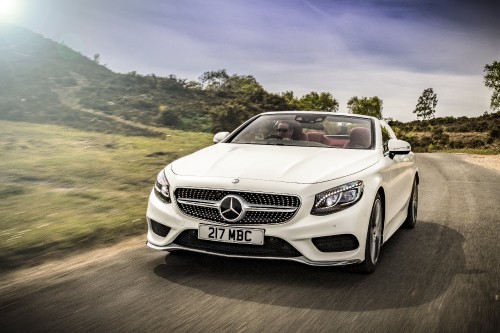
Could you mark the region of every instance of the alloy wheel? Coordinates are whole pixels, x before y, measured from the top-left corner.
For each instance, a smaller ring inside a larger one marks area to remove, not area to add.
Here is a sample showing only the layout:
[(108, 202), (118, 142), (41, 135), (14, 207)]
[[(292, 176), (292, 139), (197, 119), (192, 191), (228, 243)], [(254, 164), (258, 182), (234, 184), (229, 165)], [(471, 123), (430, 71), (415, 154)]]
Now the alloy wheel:
[(374, 204), (371, 215), (370, 220), (370, 234), (369, 232), (370, 240), (370, 255), (372, 263), (376, 264), (378, 260), (380, 252), (382, 237), (382, 206), (381, 202), (379, 198), (377, 198)]

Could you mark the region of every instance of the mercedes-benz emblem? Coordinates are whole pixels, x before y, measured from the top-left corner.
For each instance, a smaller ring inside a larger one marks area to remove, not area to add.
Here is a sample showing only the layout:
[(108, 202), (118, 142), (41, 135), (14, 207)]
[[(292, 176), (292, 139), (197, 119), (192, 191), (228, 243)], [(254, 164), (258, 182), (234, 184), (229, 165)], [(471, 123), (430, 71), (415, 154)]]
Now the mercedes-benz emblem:
[(240, 220), (244, 217), (245, 213), (242, 203), (241, 199), (239, 197), (232, 195), (228, 195), (221, 200), (219, 207), (219, 211), (222, 217), (228, 222), (236, 222)]

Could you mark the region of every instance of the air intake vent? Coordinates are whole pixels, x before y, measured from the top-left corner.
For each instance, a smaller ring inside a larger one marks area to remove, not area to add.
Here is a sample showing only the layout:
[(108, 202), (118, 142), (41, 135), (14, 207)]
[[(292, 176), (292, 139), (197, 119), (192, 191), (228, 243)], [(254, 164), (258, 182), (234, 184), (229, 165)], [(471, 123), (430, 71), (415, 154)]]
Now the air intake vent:
[(152, 231), (156, 234), (162, 237), (166, 237), (170, 231), (171, 229), (171, 228), (167, 226), (157, 222), (153, 220), (150, 220)]
[(329, 236), (313, 238), (312, 239), (313, 244), (317, 247), (319, 251), (324, 252), (341, 252), (354, 250), (359, 247), (359, 243), (357, 239), (354, 235), (344, 234), (346, 235), (341, 235)]

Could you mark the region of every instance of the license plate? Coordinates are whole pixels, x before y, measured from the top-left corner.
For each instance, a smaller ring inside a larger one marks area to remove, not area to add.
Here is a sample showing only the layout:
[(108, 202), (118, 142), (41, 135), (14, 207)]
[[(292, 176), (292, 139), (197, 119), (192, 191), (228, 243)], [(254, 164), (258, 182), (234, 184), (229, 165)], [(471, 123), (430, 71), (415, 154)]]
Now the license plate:
[(209, 225), (203, 225), (199, 225), (198, 238), (207, 240), (224, 242), (244, 244), (263, 245), (264, 241), (264, 229), (254, 229), (234, 227), (228, 227)]

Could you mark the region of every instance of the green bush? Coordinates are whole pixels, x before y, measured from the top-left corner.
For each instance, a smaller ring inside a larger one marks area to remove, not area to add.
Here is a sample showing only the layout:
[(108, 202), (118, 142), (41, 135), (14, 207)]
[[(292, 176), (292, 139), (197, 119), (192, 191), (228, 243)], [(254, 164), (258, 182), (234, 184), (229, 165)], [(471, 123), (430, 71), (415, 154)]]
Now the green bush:
[(467, 144), (468, 149), (469, 148), (479, 148), (484, 147), (485, 143), (483, 140), (479, 139), (475, 139), (471, 141)]
[(460, 141), (451, 141), (449, 144), (450, 148), (455, 149), (461, 149), (465, 148), (465, 146), (464, 142)]

